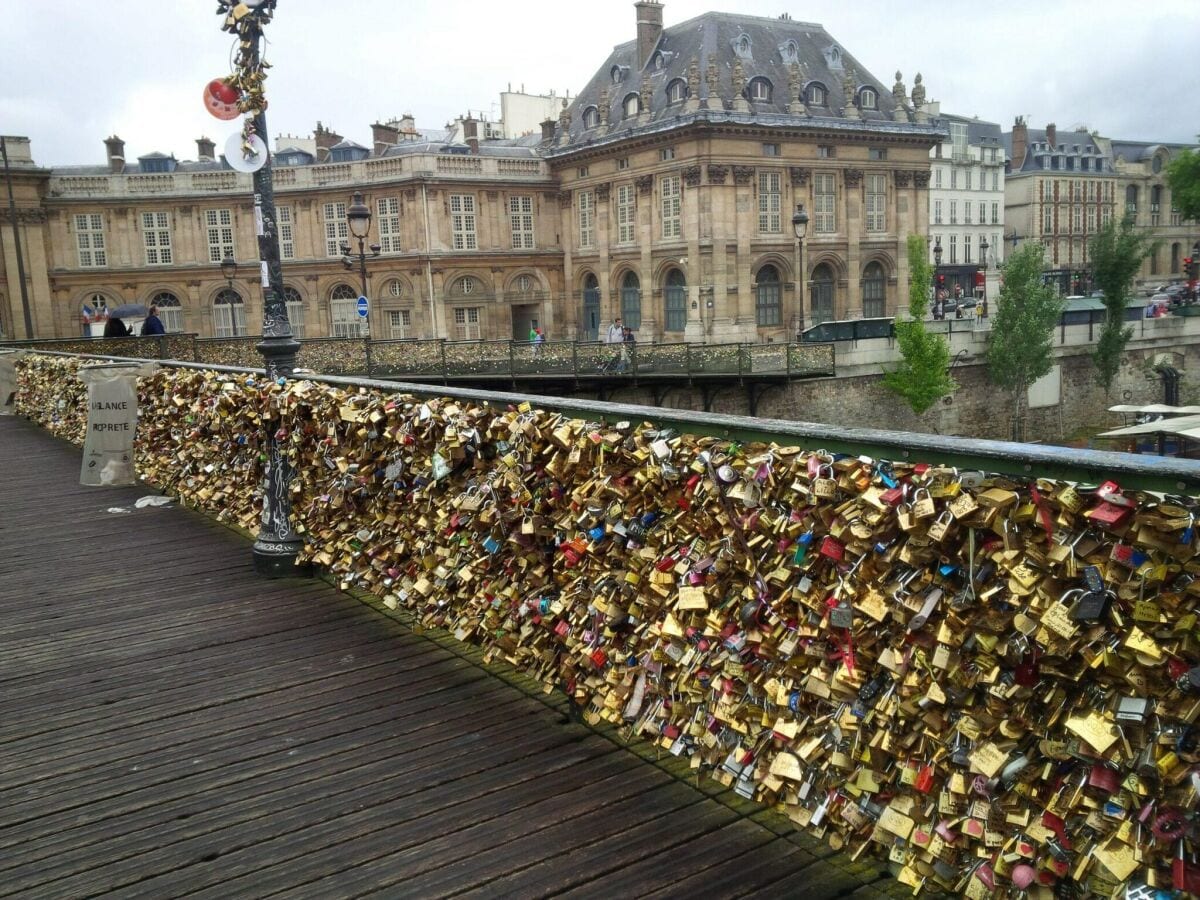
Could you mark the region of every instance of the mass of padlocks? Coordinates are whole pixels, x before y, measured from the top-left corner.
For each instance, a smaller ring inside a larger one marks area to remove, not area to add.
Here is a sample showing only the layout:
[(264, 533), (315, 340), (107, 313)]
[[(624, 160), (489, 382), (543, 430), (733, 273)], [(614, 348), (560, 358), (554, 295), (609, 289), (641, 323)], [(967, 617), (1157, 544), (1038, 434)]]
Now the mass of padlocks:
[[(1193, 859), (1200, 780), (1200, 649), (1194, 499), (999, 476), (673, 433), (646, 423), (595, 424), (523, 406), (514, 408), (200, 371), (164, 370), (140, 381), (139, 470), (148, 480), (225, 519), (255, 528), (265, 429), (274, 430), (295, 469), (294, 518), (309, 543), (304, 554), (348, 585), (367, 590), (567, 693), (590, 720), (616, 723), (746, 796), (778, 807), (797, 824), (850, 854), (881, 854), (906, 886), (976, 897), (1034, 896), (1163, 897), (1200, 891), (1200, 867)], [(18, 411), (77, 441), (83, 413), (74, 362), (33, 356), (21, 361)]]

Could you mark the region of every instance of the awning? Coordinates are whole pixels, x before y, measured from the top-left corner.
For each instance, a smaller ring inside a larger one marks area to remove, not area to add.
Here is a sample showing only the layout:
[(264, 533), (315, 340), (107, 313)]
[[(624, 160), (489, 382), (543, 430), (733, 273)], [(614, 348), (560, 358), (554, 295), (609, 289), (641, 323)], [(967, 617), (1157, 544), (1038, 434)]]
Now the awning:
[(1200, 406), (1171, 406), (1163, 404), (1137, 405), (1121, 404), (1108, 408), (1109, 412), (1128, 414), (1150, 414), (1180, 416), (1200, 414)]
[(1123, 427), (1099, 434), (1098, 437), (1120, 437), (1153, 434), (1171, 434), (1192, 437), (1200, 436), (1200, 415), (1193, 414), (1172, 418), (1168, 418), (1142, 424)]

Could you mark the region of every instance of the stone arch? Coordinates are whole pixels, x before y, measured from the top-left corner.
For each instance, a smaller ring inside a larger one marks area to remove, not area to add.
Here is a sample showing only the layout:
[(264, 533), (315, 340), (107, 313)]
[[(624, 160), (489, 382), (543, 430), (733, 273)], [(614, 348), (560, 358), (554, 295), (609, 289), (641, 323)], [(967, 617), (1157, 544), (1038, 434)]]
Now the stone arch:
[(848, 272), (844, 258), (834, 251), (819, 251), (809, 255), (807, 262), (808, 270), (806, 274), (806, 279), (811, 280), (816, 269), (822, 264), (827, 265), (831, 269), (836, 283), (844, 283), (848, 277)]
[(760, 270), (769, 265), (774, 267), (779, 273), (781, 282), (787, 282), (793, 280), (795, 275), (793, 267), (793, 262), (786, 254), (775, 252), (767, 252), (755, 258), (750, 267), (751, 281), (756, 281)]
[(599, 273), (589, 266), (579, 268), (575, 272), (576, 290), (580, 291), (585, 290), (588, 286), (588, 277), (596, 279), (596, 286), (599, 287)]
[[(378, 288), (375, 292), (381, 302), (411, 300), (415, 299), (415, 291), (411, 280), (403, 274), (398, 272), (386, 272), (378, 275)], [(400, 293), (396, 294), (391, 287), (395, 284), (399, 284)]]
[[(443, 282), (445, 295), (458, 297), (465, 296), (486, 296), (494, 293), (494, 287), (491, 277), (477, 270), (465, 269), (455, 269), (446, 273)], [(460, 285), (463, 278), (474, 278), (480, 285), (468, 295), (464, 295), (461, 290)]]
[(523, 276), (531, 279), (533, 284), (529, 292), (548, 292), (549, 288), (547, 279), (541, 270), (533, 266), (525, 266), (514, 270), (508, 274), (504, 284), (504, 292), (506, 297), (510, 295), (520, 296), (522, 292), (518, 289), (518, 281)]

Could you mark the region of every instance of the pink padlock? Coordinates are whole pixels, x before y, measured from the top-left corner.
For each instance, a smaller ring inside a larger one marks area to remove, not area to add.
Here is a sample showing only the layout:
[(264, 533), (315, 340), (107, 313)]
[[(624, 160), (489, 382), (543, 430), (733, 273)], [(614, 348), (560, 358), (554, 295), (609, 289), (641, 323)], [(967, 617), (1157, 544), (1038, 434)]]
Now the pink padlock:
[(1015, 866), (1012, 870), (1011, 877), (1014, 886), (1021, 890), (1025, 890), (1032, 885), (1036, 877), (1036, 871), (1032, 866), (1023, 863)]

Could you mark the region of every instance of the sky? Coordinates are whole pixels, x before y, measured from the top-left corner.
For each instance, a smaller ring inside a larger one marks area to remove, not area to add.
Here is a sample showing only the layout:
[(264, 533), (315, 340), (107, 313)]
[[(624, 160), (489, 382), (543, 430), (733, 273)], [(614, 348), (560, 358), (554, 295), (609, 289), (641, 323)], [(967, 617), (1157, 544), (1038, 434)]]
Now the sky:
[[(724, 0), (665, 0), (664, 19), (668, 26), (712, 10), (818, 22), (874, 76), (889, 86), (898, 68), (910, 89), (917, 71), (942, 110), (998, 122), (1008, 131), (1016, 115), (1025, 115), (1031, 127), (1085, 125), (1107, 137), (1194, 143), (1200, 130), (1200, 72), (1194, 43), (1200, 34), (1200, 1), (1160, 0), (1143, 6), (1123, 0), (1016, 0), (982, 5), (926, 0)], [(499, 117), (499, 94), (510, 86), (534, 93), (575, 93), (589, 80), (615, 45), (635, 38), (636, 19), (631, 0), (489, 2), (458, 0), (279, 0), (275, 22), (268, 27), (268, 124), (272, 138), (281, 133), (308, 136), (317, 121), (369, 147), (370, 123), (412, 112), (419, 128), (436, 128), (471, 109)], [(30, 136), (34, 160), (41, 165), (103, 164), (105, 136), (115, 133), (125, 140), (128, 160), (155, 150), (193, 160), (197, 136), (212, 137), (220, 148), (238, 123), (217, 121), (202, 108), (202, 91), (208, 80), (229, 74), (233, 39), (222, 31), (213, 0), (169, 0), (134, 4), (108, 0), (59, 0), (50, 16), (37, 11), (42, 6), (3, 1), (8, 8), (0, 38), (0, 133)]]

